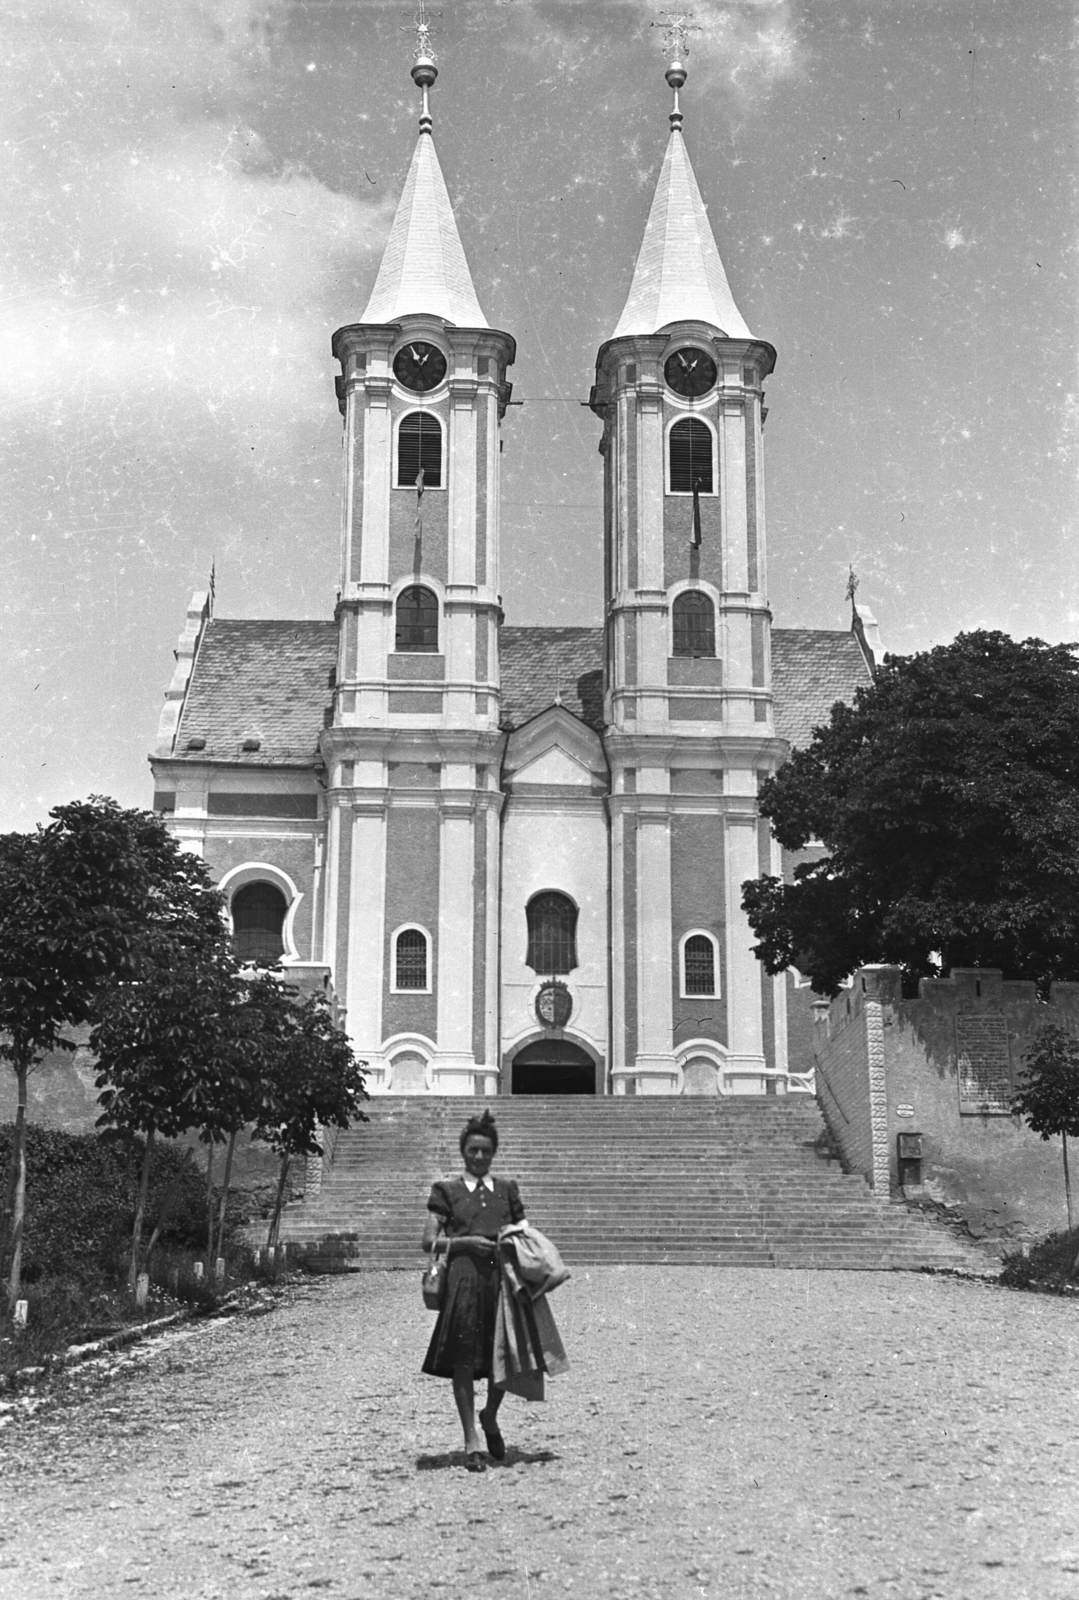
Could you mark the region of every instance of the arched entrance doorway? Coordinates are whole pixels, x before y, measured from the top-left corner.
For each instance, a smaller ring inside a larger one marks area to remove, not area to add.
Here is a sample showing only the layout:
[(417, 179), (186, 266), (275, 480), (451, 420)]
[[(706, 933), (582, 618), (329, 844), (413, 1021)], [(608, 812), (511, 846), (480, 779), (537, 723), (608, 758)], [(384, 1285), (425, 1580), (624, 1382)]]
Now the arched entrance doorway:
[(517, 1053), (510, 1066), (511, 1093), (526, 1095), (567, 1095), (576, 1094), (595, 1095), (597, 1087), (597, 1064), (581, 1047), (567, 1040), (548, 1040), (544, 1039), (527, 1046)]

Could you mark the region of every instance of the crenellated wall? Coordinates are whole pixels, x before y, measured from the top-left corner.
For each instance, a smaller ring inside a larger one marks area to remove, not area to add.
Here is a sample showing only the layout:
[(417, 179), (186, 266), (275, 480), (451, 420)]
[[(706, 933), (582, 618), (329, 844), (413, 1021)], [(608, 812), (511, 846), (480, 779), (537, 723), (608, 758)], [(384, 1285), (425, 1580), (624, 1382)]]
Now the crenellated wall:
[(947, 979), (921, 981), (918, 999), (903, 999), (898, 967), (866, 967), (855, 975), (852, 988), (817, 1008), (815, 1059), (818, 1099), (847, 1166), (864, 1174), (879, 1192), (901, 1192), (896, 1140), (900, 1133), (920, 1133), (923, 1153), (920, 1192), (907, 1187), (906, 1196), (941, 1205), (965, 1222), (975, 1236), (1002, 1240), (1035, 1236), (1066, 1226), (1061, 1139), (1044, 1141), (1009, 1111), (1011, 1096), (1021, 1076), (1024, 1058), (1040, 1027), (1051, 1022), (1079, 1033), (1079, 984), (1054, 984), (1048, 1004), (1038, 1000), (1032, 983), (1006, 981), (993, 969), (958, 969)]

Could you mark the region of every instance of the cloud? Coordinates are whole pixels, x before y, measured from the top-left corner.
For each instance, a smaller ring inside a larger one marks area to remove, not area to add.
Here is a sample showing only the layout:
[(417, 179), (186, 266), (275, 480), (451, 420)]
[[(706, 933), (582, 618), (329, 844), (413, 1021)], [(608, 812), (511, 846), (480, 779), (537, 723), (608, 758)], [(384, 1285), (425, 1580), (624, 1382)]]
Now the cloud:
[[(778, 82), (796, 75), (804, 63), (805, 49), (794, 21), (791, 0), (698, 0), (693, 9), (687, 64), (693, 79), (710, 84), (724, 83), (736, 93), (741, 106), (767, 96)], [(660, 50), (662, 12), (648, 0), (540, 0), (510, 0), (517, 25), (517, 47), (543, 57), (559, 78), (582, 68), (592, 73), (614, 39), (635, 35)]]
[(48, 1), (24, 12), (14, 78), (21, 91), (7, 94), (2, 124), (9, 155), (0, 275), (0, 399), (15, 412), (50, 410), (62, 396), (97, 397), (144, 391), (151, 380), (203, 407), (260, 387), (269, 406), (294, 402), (287, 377), (306, 362), (312, 337), (324, 338), (319, 312), (354, 315), (391, 217), (389, 202), (366, 202), (332, 191), (307, 172), (283, 165), (244, 118), (262, 77), (272, 70), (273, 7), (237, 0), (178, 7), (137, 0)]

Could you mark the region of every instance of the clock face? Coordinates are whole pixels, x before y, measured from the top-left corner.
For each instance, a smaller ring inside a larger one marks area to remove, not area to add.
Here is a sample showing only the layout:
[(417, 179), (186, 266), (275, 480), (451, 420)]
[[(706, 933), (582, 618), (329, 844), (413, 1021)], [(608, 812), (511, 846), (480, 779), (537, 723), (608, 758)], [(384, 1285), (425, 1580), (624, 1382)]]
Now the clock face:
[(715, 362), (702, 350), (691, 347), (683, 347), (668, 357), (664, 367), (665, 380), (669, 387), (681, 396), (696, 397), (707, 393), (716, 384), (717, 370)]
[(426, 392), (436, 387), (444, 379), (447, 368), (446, 358), (440, 350), (430, 343), (417, 341), (401, 347), (393, 360), (393, 369), (395, 376), (404, 387), (415, 392)]

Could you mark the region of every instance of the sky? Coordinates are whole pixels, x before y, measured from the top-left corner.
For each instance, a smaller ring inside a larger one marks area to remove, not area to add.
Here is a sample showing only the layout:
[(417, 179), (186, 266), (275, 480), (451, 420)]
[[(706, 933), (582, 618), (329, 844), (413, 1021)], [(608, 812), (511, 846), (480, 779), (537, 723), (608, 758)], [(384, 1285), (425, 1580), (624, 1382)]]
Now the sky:
[[(149, 754), (188, 599), (215, 567), (218, 616), (315, 618), (332, 616), (339, 555), (341, 452), (330, 334), (362, 314), (416, 139), (412, 8), (370, 0), (6, 0), (0, 12), (0, 618), (0, 831), (34, 827), (54, 804), (93, 793), (149, 804)], [(688, 147), (738, 305), (753, 332), (777, 347), (765, 439), (771, 606), (777, 626), (844, 627), (849, 566), (890, 650), (908, 654), (981, 626), (1054, 641), (1079, 638), (1076, 526), (1076, 42), (1071, 0), (696, 0), (683, 102)], [(444, 0), (434, 19), (436, 142), (481, 306), (519, 347), (503, 455), (503, 605), (511, 624), (599, 624), (602, 609), (600, 423), (582, 404), (626, 296), (669, 129), (660, 11), (637, 0)]]

